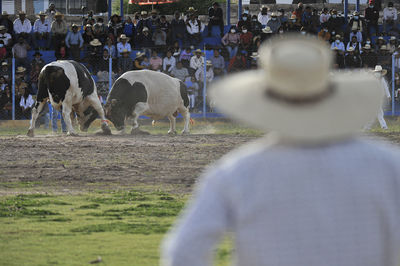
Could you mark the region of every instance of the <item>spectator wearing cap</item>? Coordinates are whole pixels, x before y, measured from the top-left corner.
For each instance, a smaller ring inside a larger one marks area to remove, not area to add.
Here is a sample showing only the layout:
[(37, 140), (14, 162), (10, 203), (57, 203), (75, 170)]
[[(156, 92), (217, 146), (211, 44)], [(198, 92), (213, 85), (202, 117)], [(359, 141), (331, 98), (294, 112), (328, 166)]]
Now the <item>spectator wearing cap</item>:
[(260, 22), (263, 27), (265, 27), (270, 19), (270, 17), (268, 13), (269, 9), (267, 6), (262, 6), (260, 9), (260, 13), (259, 11), (258, 16), (257, 18), (259, 22)]
[(326, 25), (326, 24), (324, 25), (318, 33), (318, 39), (322, 40), (323, 41), (329, 42), (331, 38), (331, 34), (330, 34), (328, 29)]
[(133, 70), (141, 70), (147, 68), (141, 63), (143, 63), (146, 57), (146, 54), (143, 52), (137, 52), (136, 55), (136, 57), (134, 61), (133, 62)]
[(8, 33), (6, 27), (4, 25), (0, 25), (0, 40), (2, 40), (4, 44), (4, 46), (9, 47), (12, 43), (12, 37), (10, 33)]
[(115, 40), (122, 34), (123, 30), (123, 25), (121, 19), (121, 17), (116, 14), (113, 14), (111, 17), (109, 22), (108, 23), (108, 29), (109, 35), (110, 33), (113, 39), (114, 40)]
[(52, 21), (54, 20), (55, 16), (56, 13), (59, 12), (55, 7), (55, 4), (54, 3), (50, 3), (48, 9), (46, 9), (45, 13), (48, 17), (49, 20)]
[(333, 43), (332, 41), (331, 48), (333, 50), (335, 48), (339, 49), (340, 51), (345, 52), (345, 46), (341, 39), (341, 36), (340, 35), (336, 35), (335, 37), (335, 41)]
[(222, 43), (228, 51), (229, 55), (229, 58), (231, 58), (237, 53), (240, 41), (240, 34), (236, 32), (236, 30), (235, 26), (231, 26), (231, 27), (228, 33), (226, 33), (222, 39), (221, 38)]
[(109, 36), (106, 41), (106, 45), (104, 47), (108, 52), (108, 53), (113, 59), (117, 58), (117, 54), (115, 44), (114, 46), (113, 41)]
[(138, 36), (138, 48), (142, 49), (146, 51), (146, 53), (151, 54), (151, 48), (155, 47), (152, 39), (152, 35), (150, 32), (149, 28), (145, 27), (144, 27), (142, 31)]
[(192, 70), (192, 72), (191, 74), (198, 70), (198, 69), (203, 67), (204, 65), (204, 53), (199, 49), (197, 49), (194, 53), (195, 55), (191, 57), (190, 62), (190, 67), (189, 71)]
[(188, 69), (183, 66), (182, 62), (178, 61), (176, 64), (176, 68), (175, 66), (170, 73), (171, 76), (177, 78), (182, 81), (184, 82), (185, 80), (189, 75)]
[(64, 15), (62, 13), (58, 12), (54, 15), (55, 20), (51, 23), (51, 31), (54, 49), (56, 49), (57, 50), (60, 44), (61, 40), (65, 40), (66, 35), (68, 31), (68, 28), (66, 23), (64, 19)]
[(68, 52), (72, 57), (74, 61), (80, 61), (80, 50), (83, 46), (84, 41), (81, 34), (78, 30), (78, 26), (74, 23), (72, 26), (72, 31), (68, 32), (68, 33), (65, 40), (66, 45), (69, 51)]
[(172, 52), (171, 51), (167, 51), (166, 56), (163, 60), (163, 72), (166, 73), (170, 73), (176, 66), (176, 61), (175, 57), (172, 56)]
[(353, 36), (351, 40), (352, 41), (349, 41), (346, 47), (346, 50), (349, 50), (350, 47), (353, 47), (355, 55), (356, 54), (361, 54), (362, 52), (362, 48), (361, 43), (357, 41), (357, 37), (355, 36)]
[(126, 49), (125, 49), (121, 51), (121, 57), (118, 58), (118, 72), (120, 75), (126, 72), (127, 71), (133, 70), (133, 62), (131, 58), (130, 57), (130, 51), (129, 51)]
[(374, 68), (377, 63), (377, 56), (373, 50), (372, 51), (371, 46), (370, 44), (366, 44), (363, 48), (363, 52), (361, 55), (362, 67), (365, 68)]
[(198, 16), (194, 14), (192, 14), (187, 22), (187, 29), (189, 41), (190, 45), (197, 47), (202, 41), (202, 34), (204, 30), (205, 26), (198, 18)]
[(27, 68), (29, 64), (27, 58), (27, 54), (29, 49), (30, 51), (30, 47), (21, 35), (18, 39), (18, 42), (15, 44), (14, 45), (12, 49), (13, 51), (17, 66), (23, 66), (26, 68)]
[(240, 52), (238, 52), (230, 61), (228, 67), (228, 72), (231, 73), (242, 71), (247, 69), (247, 64), (245, 55)]
[(330, 17), (330, 15), (328, 11), (328, 8), (323, 8), (321, 15), (320, 13), (320, 18), (319, 18), (321, 26), (322, 27), (328, 26), (328, 22)]
[(181, 13), (177, 10), (174, 14), (174, 18), (172, 19), (170, 27), (171, 27), (171, 36), (172, 42), (178, 41), (181, 47), (185, 47), (187, 44), (187, 34), (186, 25), (185, 21), (181, 18)]
[(271, 15), (271, 17), (269, 21), (267, 22), (267, 26), (271, 29), (273, 33), (277, 33), (280, 27), (281, 27), (281, 23), (277, 16), (277, 13), (273, 12)]
[(347, 54), (345, 56), (345, 67), (349, 69), (357, 68), (361, 68), (362, 64), (361, 63), (361, 58), (360, 56), (351, 45), (347, 50)]
[(150, 65), (150, 69), (156, 71), (160, 71), (162, 70), (163, 62), (162, 58), (158, 56), (158, 54), (156, 50), (153, 50), (152, 53), (152, 55), (149, 61)]
[(24, 11), (20, 11), (19, 13), (19, 17), (14, 21), (14, 31), (16, 35), (16, 39), (19, 39), (17, 38), (22, 37), (29, 43), (31, 39), (30, 34), (31, 34), (32, 26), (30, 20), (26, 18), (26, 14)]
[(121, 54), (123, 50), (128, 50), (130, 54), (131, 50), (132, 51), (130, 43), (128, 42), (128, 38), (125, 34), (121, 34), (120, 39), (119, 37), (120, 41), (117, 43), (117, 47), (118, 57), (121, 57)]
[(214, 49), (213, 54), (213, 55), (210, 59), (211, 62), (213, 66), (214, 74), (216, 76), (220, 76), (226, 73), (225, 68), (226, 67), (224, 58), (220, 55), (220, 51), (218, 49)]
[(384, 31), (387, 32), (392, 29), (397, 29), (397, 21), (398, 17), (397, 14), (397, 10), (394, 6), (393, 2), (389, 2), (387, 6), (387, 7), (384, 8), (383, 13)]
[(140, 14), (140, 19), (137, 25), (136, 30), (137, 28), (136, 32), (138, 35), (142, 34), (142, 31), (146, 28), (148, 29), (149, 33), (151, 33), (152, 25), (151, 19), (148, 16), (148, 15), (147, 11), (143, 10)]
[(240, 39), (240, 45), (241, 49), (243, 49), (247, 51), (247, 53), (251, 53), (252, 47), (253, 34), (250, 32), (248, 30), (246, 26), (243, 26), (241, 30)]
[(379, 11), (378, 7), (374, 5), (374, 1), (372, 0), (370, 0), (369, 3), (368, 7), (365, 9), (364, 13), (364, 17), (366, 22), (367, 30), (367, 36), (370, 37), (372, 32), (372, 29), (374, 29), (376, 36), (379, 32), (378, 23), (379, 15)]
[(12, 35), (14, 34), (13, 27), (13, 23), (9, 18), (9, 13), (8, 15), (7, 11), (3, 11), (0, 18), (0, 25), (4, 25), (7, 30), (7, 34), (8, 32), (9, 34)]
[(221, 37), (222, 37), (224, 33), (224, 29), (223, 12), (221, 8), (220, 7), (218, 2), (214, 2), (210, 8), (208, 10), (209, 21), (208, 26), (208, 36), (211, 37), (212, 30), (212, 26), (218, 26), (220, 29), (220, 33)]
[(376, 41), (375, 51), (378, 52), (379, 52), (380, 48), (382, 45), (386, 45), (386, 42), (384, 38), (382, 37), (384, 36), (379, 36)]
[(30, 65), (31, 65), (31, 69), (33, 69), (35, 65), (37, 65), (41, 68), (40, 69), (45, 65), (45, 61), (40, 57), (44, 56), (38, 51), (37, 51), (33, 54), (33, 58)]
[[(46, 17), (46, 16), (45, 12), (41, 11), (38, 15), (39, 18), (35, 21), (33, 28), (33, 40), (34, 48), (36, 49), (45, 48), (43, 49), (48, 49), (50, 48), (51, 40), (51, 34), (50, 36), (51, 30), (51, 23)], [(39, 40), (45, 40), (45, 45), (44, 47), (40, 47), (38, 43)]]

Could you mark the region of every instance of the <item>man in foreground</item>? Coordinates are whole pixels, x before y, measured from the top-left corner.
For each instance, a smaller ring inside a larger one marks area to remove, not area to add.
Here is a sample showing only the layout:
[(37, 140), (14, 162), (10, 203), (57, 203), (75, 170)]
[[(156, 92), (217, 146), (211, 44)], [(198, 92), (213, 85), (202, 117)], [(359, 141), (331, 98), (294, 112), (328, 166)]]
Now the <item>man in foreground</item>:
[(332, 63), (332, 52), (318, 41), (305, 37), (289, 37), (283, 40), (274, 40), (260, 50), (259, 57), (261, 69), (234, 75), (216, 84), (211, 92), (212, 99), (220, 110), (234, 118), (256, 128), (270, 132), (266, 137), (259, 140), (227, 155), (203, 176), (193, 199), (179, 222), (163, 245), (162, 265), (172, 266), (183, 266), (212, 265), (214, 248), (224, 234), (232, 231), (234, 235), (234, 257), (237, 265), (288, 265), (311, 266), (331, 265), (352, 266), (398, 266), (400, 261), (400, 178), (399, 151), (357, 137), (363, 126), (376, 116), (382, 99), (382, 83), (370, 72), (359, 71), (345, 72), (336, 72), (331, 69)]

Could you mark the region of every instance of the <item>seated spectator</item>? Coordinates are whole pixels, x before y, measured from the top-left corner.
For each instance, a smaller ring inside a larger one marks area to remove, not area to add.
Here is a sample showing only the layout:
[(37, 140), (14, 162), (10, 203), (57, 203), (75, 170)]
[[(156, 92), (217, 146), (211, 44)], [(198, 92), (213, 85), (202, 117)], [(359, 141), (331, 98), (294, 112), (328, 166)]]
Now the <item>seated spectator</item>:
[(128, 16), (127, 15), (126, 19), (123, 24), (123, 32), (127, 37), (130, 41), (131, 48), (132, 47), (134, 47), (134, 35), (136, 34), (135, 29), (135, 27), (133, 23), (131, 18)]
[(320, 31), (318, 34), (318, 39), (320, 39), (320, 40), (329, 42), (331, 38), (331, 34), (330, 34), (328, 29), (327, 26), (324, 26)]
[(138, 36), (138, 47), (148, 52), (145, 53), (151, 52), (151, 48), (155, 47), (154, 46), (154, 44), (152, 40), (152, 36), (149, 30), (149, 28), (145, 27), (144, 27), (142, 31)]
[(173, 46), (168, 49), (172, 52), (172, 54), (176, 59), (178, 62), (182, 51), (180, 47), (178, 42), (173, 43)]
[(218, 26), (220, 29), (220, 33), (221, 37), (223, 36), (224, 32), (223, 10), (220, 7), (218, 2), (214, 2), (210, 8), (208, 10), (209, 23), (208, 24), (208, 37), (211, 37), (212, 27), (214, 26)]
[(183, 68), (182, 62), (177, 61), (179, 62), (176, 63), (176, 67), (174, 67), (170, 73), (171, 76), (176, 78), (182, 81), (184, 81), (189, 75), (188, 69), (184, 67)]
[(146, 54), (141, 52), (137, 52), (136, 55), (136, 57), (133, 63), (133, 70), (141, 70), (146, 68), (142, 65), (142, 63), (144, 60), (146, 56)]
[(5, 78), (6, 80), (6, 82), (10, 82), (11, 78), (11, 69), (10, 69), (8, 64), (7, 61), (3, 61), (1, 64), (0, 72), (0, 76)]
[(0, 91), (0, 117), (1, 119), (5, 119), (7, 120), (12, 118), (12, 96), (11, 89), (7, 86), (4, 91)]
[(4, 44), (3, 40), (0, 40), (0, 60), (3, 60), (7, 58), (7, 50)]
[(320, 16), (320, 23), (322, 28), (326, 27), (327, 29), (328, 27), (328, 21), (330, 17), (330, 15), (328, 11), (328, 8), (323, 8), (322, 12)]
[[(15, 80), (15, 101), (16, 105), (21, 101), (21, 97), (24, 95), (25, 91), (28, 91), (29, 93), (29, 88), (27, 83), (25, 82), (24, 78), (26, 69), (22, 67), (18, 67), (16, 71), (17, 73)], [(18, 120), (21, 116), (21, 110), (19, 104), (16, 108), (15, 112)]]
[(300, 20), (297, 19), (296, 15), (292, 14), (288, 23), (288, 26), (287, 31), (290, 32), (298, 32), (300, 31), (302, 27), (300, 23)]
[(150, 69), (150, 64), (149, 60), (147, 56), (144, 56), (143, 59), (142, 63), (141, 61), (141, 66), (145, 68), (143, 69)]
[(336, 69), (344, 69), (345, 67), (344, 52), (338, 48), (336, 47), (335, 46), (332, 50), (334, 51), (335, 55), (334, 65)]
[(151, 35), (152, 24), (151, 20), (148, 16), (148, 15), (147, 11), (143, 10), (144, 11), (141, 11), (140, 19), (139, 20), (136, 28), (136, 32), (139, 36), (141, 34), (144, 29), (144, 28), (148, 28), (147, 29)]
[(167, 38), (167, 43), (172, 43), (171, 40), (171, 34), (170, 30), (171, 26), (169, 22), (167, 20), (165, 15), (161, 15), (159, 21), (159, 28), (166, 34)]
[(13, 50), (16, 64), (16, 66), (24, 66), (26, 69), (29, 65), (27, 58), (27, 54), (29, 49), (30, 51), (30, 46), (27, 44), (22, 36), (21, 35), (18, 39), (18, 42), (13, 46)]
[(97, 39), (95, 39), (89, 43), (89, 45), (87, 53), (88, 56), (87, 61), (88, 64), (90, 69), (92, 70), (92, 73), (97, 73), (98, 71), (98, 66), (101, 58), (103, 54), (102, 43)]
[(162, 58), (158, 56), (157, 52), (158, 51), (154, 50), (152, 52), (152, 57), (151, 57), (149, 62), (150, 64), (150, 69), (156, 71), (161, 71), (163, 63)]
[(273, 36), (273, 31), (269, 28), (271, 27), (267, 26), (262, 30), (260, 37), (260, 39), (261, 43), (262, 43), (266, 41)]
[(40, 69), (45, 65), (45, 61), (41, 58), (42, 54), (38, 51), (37, 51), (33, 54), (33, 58), (31, 62), (31, 68), (33, 69), (35, 65), (37, 65), (41, 68)]
[(343, 17), (339, 16), (338, 17), (337, 10), (333, 9), (331, 13), (332, 13), (331, 16), (328, 21), (328, 28), (330, 32), (334, 35), (342, 33), (342, 28), (345, 22)]
[(123, 50), (127, 50), (130, 53), (132, 51), (130, 43), (128, 42), (128, 38), (125, 34), (121, 34), (120, 38), (118, 39), (121, 40), (117, 43), (117, 47), (118, 57), (121, 57), (121, 54)]
[(365, 68), (374, 68), (377, 64), (377, 56), (372, 50), (370, 45), (368, 44), (366, 44), (363, 48), (363, 52), (361, 55), (362, 67)]
[(357, 27), (353, 27), (350, 33), (349, 39), (352, 40), (353, 37), (356, 37), (357, 42), (362, 43), (363, 41), (363, 39), (362, 32), (357, 29)]
[(243, 26), (242, 28), (242, 32), (240, 35), (240, 48), (246, 50), (249, 54), (252, 50), (253, 33), (249, 32), (246, 26)]
[(229, 53), (229, 58), (231, 58), (237, 53), (240, 40), (240, 34), (236, 32), (236, 30), (235, 26), (231, 26), (230, 31), (224, 35), (224, 36), (221, 41), (222, 41), (222, 43), (228, 51)]
[(189, 103), (189, 108), (191, 112), (192, 112), (196, 105), (198, 96), (199, 96), (199, 85), (197, 82), (195, 77), (193, 76), (191, 76), (186, 78), (185, 83), (190, 100)]
[(159, 28), (156, 28), (154, 32), (152, 38), (152, 40), (155, 46), (158, 51), (165, 51), (166, 46), (167, 42), (167, 34)]
[(284, 29), (282, 30), (286, 30), (287, 29), (288, 19), (285, 15), (285, 13), (284, 8), (283, 10), (282, 8), (278, 10), (278, 19), (280, 20), (281, 26)]
[(97, 20), (97, 21), (93, 26), (93, 30), (94, 38), (99, 40), (101, 43), (105, 43), (108, 37), (108, 31), (106, 25), (104, 25), (103, 20), (100, 16)]
[(269, 10), (267, 6), (262, 6), (260, 9), (260, 11), (257, 18), (259, 23), (264, 27), (268, 24), (267, 23), (270, 19), (268, 12)]
[(231, 73), (242, 71), (247, 69), (247, 64), (245, 56), (242, 53), (238, 52), (230, 61), (228, 67), (228, 72)]
[(126, 72), (129, 71), (133, 70), (133, 63), (130, 57), (130, 51), (129, 51), (126, 49), (121, 52), (122, 56), (118, 58), (118, 73), (121, 75)]
[(174, 17), (171, 23), (171, 37), (173, 42), (178, 41), (181, 47), (187, 45), (187, 34), (186, 25), (185, 21), (181, 18), (181, 15), (179, 11), (174, 12)]
[[(98, 72), (104, 72), (104, 71), (108, 73), (109, 69), (109, 63), (110, 57), (109, 53), (107, 49), (103, 49), (102, 57), (100, 59), (98, 65)], [(112, 68), (113, 70), (113, 67)], [(98, 73), (97, 74), (98, 76)]]
[(56, 11), (55, 5), (54, 3), (50, 3), (48, 9), (46, 9), (45, 14), (49, 17), (47, 18), (51, 21), (53, 21), (55, 17), (55, 15), (58, 11), (57, 9)]
[(397, 29), (397, 9), (394, 7), (393, 2), (389, 2), (387, 7), (383, 9), (383, 16), (384, 30), (385, 32), (389, 32), (392, 28)]
[(158, 27), (159, 29), (159, 24), (160, 20), (159, 18), (158, 11), (156, 9), (152, 9), (150, 13), (150, 17), (149, 19), (151, 24), (151, 28), (150, 29), (153, 34), (154, 32)]
[(360, 44), (357, 40), (357, 37), (355, 36), (353, 36), (350, 42), (348, 42), (346, 49), (347, 50), (349, 50), (350, 47), (354, 48), (353, 49), (355, 54), (359, 54), (358, 55), (362, 53), (362, 49), (360, 48), (362, 48), (361, 43)]
[(63, 14), (59, 12), (58, 12), (54, 14), (55, 19), (56, 20), (51, 23), (51, 31), (53, 43), (53, 45), (56, 50), (59, 48), (61, 41), (65, 40), (66, 35), (68, 31), (68, 28), (66, 22), (65, 22)]
[(26, 14), (24, 11), (20, 11), (19, 14), (19, 18), (17, 18), (14, 22), (14, 31), (16, 36), (15, 36), (17, 40), (21, 37), (28, 43), (29, 43), (31, 39), (31, 35), (32, 25), (29, 19), (26, 19)]
[(224, 58), (220, 55), (220, 53), (218, 49), (214, 49), (214, 52), (213, 57), (210, 58), (210, 60), (213, 66), (214, 74), (216, 76), (220, 76), (224, 74), (225, 72), (225, 62)]
[(279, 28), (281, 27), (281, 23), (277, 16), (277, 15), (274, 11), (271, 15), (271, 17), (269, 21), (267, 22), (267, 26), (271, 29), (273, 33), (277, 33)]
[(378, 53), (377, 54), (377, 61), (379, 65), (381, 65), (390, 72), (390, 70), (392, 66), (392, 60), (391, 55), (388, 50), (386, 45), (382, 45), (380, 48)]
[(254, 34), (252, 35), (257, 36), (261, 34), (262, 26), (260, 22), (258, 20), (256, 15), (253, 15), (251, 18), (251, 26), (250, 31)]
[(9, 47), (12, 43), (12, 38), (11, 33), (10, 35), (7, 31), (7, 29), (4, 25), (0, 25), (0, 40), (2, 40), (5, 47)]
[(84, 28), (84, 32), (82, 36), (82, 39), (83, 37), (85, 47), (89, 47), (91, 40), (92, 42), (95, 38), (93, 30), (93, 26), (90, 24), (86, 24), (86, 26)]
[(34, 95), (36, 95), (38, 90), (38, 83), (39, 75), (41, 70), (41, 66), (38, 64), (34, 64), (31, 69), (30, 76), (31, 93)]
[(0, 76), (0, 91), (4, 91), (8, 85), (6, 78), (4, 76)]
[(61, 40), (58, 46), (56, 47), (55, 48), (55, 56), (57, 60), (67, 60), (68, 58), (67, 47), (65, 41), (66, 40)]
[(114, 59), (117, 57), (117, 54), (115, 45), (113, 43), (112, 38), (107, 38), (106, 42), (106, 46), (105, 44), (104, 49), (106, 49), (107, 50), (109, 55)]
[(197, 15), (194, 14), (193, 13), (187, 23), (187, 29), (189, 41), (190, 45), (192, 45), (196, 47), (202, 42), (202, 31), (203, 33), (205, 27), (203, 23), (198, 19)]
[(379, 7), (378, 9), (376, 5), (375, 7), (373, 0), (372, 2), (371, 0), (368, 6), (365, 10), (364, 13), (364, 17), (366, 22), (367, 32), (367, 36), (370, 37), (371, 37), (372, 29), (374, 29), (375, 34), (378, 35), (379, 33), (378, 23), (379, 17)]
[(121, 18), (117, 14), (113, 14), (111, 17), (109, 22), (108, 23), (108, 31), (112, 38), (114, 43), (117, 39), (117, 37), (121, 35), (123, 31), (123, 26)]
[(341, 39), (341, 36), (340, 35), (336, 35), (335, 37), (335, 41), (331, 43), (331, 49), (334, 50), (336, 48), (343, 52), (345, 51), (345, 46)]
[(9, 15), (7, 12), (8, 11), (3, 11), (1, 16), (0, 19), (0, 25), (2, 25), (7, 29), (7, 33), (11, 34), (10, 35), (14, 34), (13, 26), (13, 22), (10, 20)]
[(385, 45), (386, 48), (386, 43), (385, 39), (381, 36), (379, 36), (376, 42), (375, 49), (376, 52), (380, 52), (379, 51), (381, 47), (381, 46)]
[(72, 56), (72, 59), (76, 61), (80, 61), (80, 50), (83, 46), (83, 39), (81, 34), (78, 30), (78, 25), (74, 24), (72, 24), (72, 31), (68, 32), (65, 42), (68, 49), (68, 54)]
[(206, 64), (206, 75), (204, 72), (204, 68), (198, 68), (196, 72), (195, 73), (196, 80), (201, 83), (204, 83), (204, 77), (206, 80), (207, 84), (208, 84), (213, 81), (214, 77), (214, 72), (212, 66), (213, 66), (211, 61), (207, 59)]
[(236, 28), (240, 30), (245, 26), (247, 30), (251, 29), (251, 21), (250, 17), (246, 14), (243, 14), (241, 20), (239, 20), (236, 26)]
[(180, 55), (178, 61), (181, 61), (184, 67), (188, 68), (189, 70), (190, 66), (190, 62), (193, 55), (190, 48), (187, 48), (183, 50)]
[(360, 68), (361, 66), (361, 59), (359, 55), (351, 45), (347, 50), (347, 54), (345, 56), (345, 67), (351, 69), (356, 68)]
[(176, 65), (176, 60), (174, 56), (173, 58), (171, 51), (167, 51), (166, 57), (163, 60), (163, 72), (166, 73), (170, 73)]
[(398, 45), (397, 40), (398, 39), (394, 36), (391, 36), (389, 40), (389, 43), (387, 44), (387, 48), (390, 53), (394, 53), (396, 50)]
[[(37, 49), (41, 48), (48, 49), (50, 48), (51, 40), (51, 22), (47, 19), (46, 18), (46, 14), (42, 11), (38, 14), (39, 18), (35, 21), (33, 28), (33, 40), (34, 48)], [(41, 41), (39, 40), (44, 40), (45, 42), (44, 47), (40, 46), (39, 45), (38, 41)]]
[(204, 65), (204, 53), (199, 49), (198, 48), (195, 52), (195, 55), (191, 57), (190, 62), (190, 67), (189, 72), (191, 72), (194, 74), (198, 69), (203, 67)]

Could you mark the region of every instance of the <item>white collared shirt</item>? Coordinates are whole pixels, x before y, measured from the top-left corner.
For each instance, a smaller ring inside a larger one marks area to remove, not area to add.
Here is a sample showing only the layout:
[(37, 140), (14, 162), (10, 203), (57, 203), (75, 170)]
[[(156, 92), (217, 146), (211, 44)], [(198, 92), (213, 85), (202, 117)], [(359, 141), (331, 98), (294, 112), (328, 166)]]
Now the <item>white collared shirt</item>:
[(4, 45), (8, 45), (11, 43), (9, 43), (12, 38), (12, 36), (8, 33), (7, 32), (4, 34), (0, 34), (0, 40), (3, 40), (4, 44)]
[(388, 20), (388, 19), (396, 21), (397, 19), (397, 9), (393, 7), (394, 8), (390, 9), (387, 7), (386, 8), (385, 7), (383, 11), (384, 19), (384, 20)]
[(45, 32), (50, 32), (51, 30), (51, 24), (46, 18), (43, 23), (40, 19), (37, 19), (34, 24), (33, 29), (34, 32), (44, 33)]
[(201, 23), (199, 27), (199, 25), (197, 20), (194, 21), (190, 20), (188, 22), (187, 30), (189, 34), (194, 34), (203, 32), (205, 27), (204, 23)]
[(199, 58), (198, 59), (196, 55), (195, 55), (191, 57), (190, 62), (190, 67), (193, 69), (197, 70), (199, 68), (203, 67), (204, 62), (204, 58), (202, 56)]
[(25, 19), (23, 23), (21, 21), (18, 17), (14, 22), (14, 31), (16, 34), (20, 34), (22, 32), (27, 33), (31, 33), (32, 27), (31, 22), (27, 19)]
[(258, 15), (258, 21), (263, 25), (261, 26), (266, 26), (268, 22), (270, 19), (270, 18), (269, 14), (263, 15), (260, 11)]
[(20, 103), (20, 107), (24, 108), (24, 109), (32, 107), (34, 105), (34, 101), (32, 97), (33, 96), (29, 94), (27, 98), (26, 97), (26, 100), (24, 96), (21, 97)]
[[(171, 72), (174, 67), (175, 69), (176, 64), (176, 60), (175, 57), (171, 56), (170, 58), (166, 57), (163, 60), (163, 70), (169, 72)], [(167, 70), (167, 65), (169, 65), (169, 67)]]

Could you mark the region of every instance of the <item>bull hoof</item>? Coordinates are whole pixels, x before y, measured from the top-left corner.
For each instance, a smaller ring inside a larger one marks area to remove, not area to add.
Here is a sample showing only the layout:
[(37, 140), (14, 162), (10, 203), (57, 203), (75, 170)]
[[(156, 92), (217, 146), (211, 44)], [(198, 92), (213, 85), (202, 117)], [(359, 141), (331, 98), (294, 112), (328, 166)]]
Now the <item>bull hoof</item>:
[(109, 124), (105, 124), (105, 123), (101, 125), (101, 128), (104, 135), (112, 135), (111, 130), (108, 125)]
[(168, 135), (173, 136), (177, 135), (177, 132), (175, 131), (170, 131), (172, 130), (168, 131)]
[(191, 133), (187, 130), (184, 130), (180, 133), (183, 135), (188, 135)]
[(27, 136), (30, 137), (34, 137), (34, 130), (33, 129), (29, 129), (27, 133)]
[(150, 135), (150, 133), (146, 131), (143, 131), (138, 128), (133, 129), (131, 131), (131, 135)]

